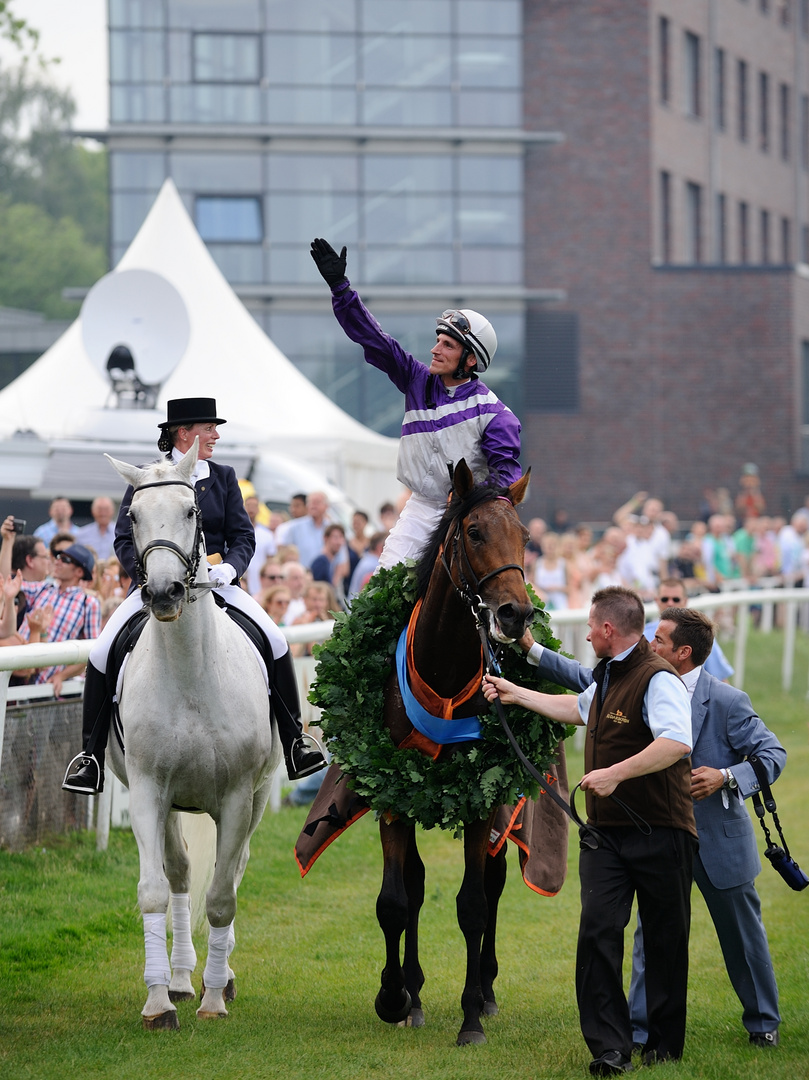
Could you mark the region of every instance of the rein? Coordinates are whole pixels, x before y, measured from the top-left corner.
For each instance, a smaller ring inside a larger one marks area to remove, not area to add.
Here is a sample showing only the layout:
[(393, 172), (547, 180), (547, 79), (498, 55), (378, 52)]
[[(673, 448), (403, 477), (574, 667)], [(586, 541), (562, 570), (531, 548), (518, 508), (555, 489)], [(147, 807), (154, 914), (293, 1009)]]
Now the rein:
[(138, 549), (133, 532), (132, 537), (138, 586), (142, 587), (146, 582), (146, 557), (153, 551), (161, 549), (168, 550), (178, 556), (187, 570), (183, 581), (187, 603), (193, 603), (198, 598), (190, 591), (194, 589), (208, 590), (220, 587), (220, 582), (196, 582), (201, 559), (202, 525), (196, 490), (192, 484), (181, 480), (165, 480), (147, 483), (133, 489), (133, 495), (150, 488), (169, 486), (180, 486), (188, 488), (194, 495), (195, 531), (192, 554), (187, 553), (171, 539), (157, 538), (149, 542), (142, 550)]

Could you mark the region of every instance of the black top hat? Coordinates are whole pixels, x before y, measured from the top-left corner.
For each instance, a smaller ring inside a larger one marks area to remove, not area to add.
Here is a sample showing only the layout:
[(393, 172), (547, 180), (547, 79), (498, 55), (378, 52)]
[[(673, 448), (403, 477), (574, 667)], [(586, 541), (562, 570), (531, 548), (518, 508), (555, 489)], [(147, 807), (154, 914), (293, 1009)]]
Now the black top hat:
[(174, 425), (187, 426), (197, 423), (225, 424), (225, 420), (216, 416), (216, 402), (214, 398), (198, 397), (192, 398), (171, 399), (167, 403), (167, 420), (158, 425), (162, 430)]

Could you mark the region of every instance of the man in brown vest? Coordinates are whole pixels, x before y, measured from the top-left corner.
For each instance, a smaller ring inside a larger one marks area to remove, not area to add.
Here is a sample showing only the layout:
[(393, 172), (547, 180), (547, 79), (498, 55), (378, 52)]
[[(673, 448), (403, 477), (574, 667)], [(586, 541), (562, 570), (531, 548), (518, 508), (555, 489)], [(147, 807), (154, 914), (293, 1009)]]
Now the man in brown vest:
[[(586, 725), (585, 774), (580, 784), (585, 793), (592, 848), (583, 840), (580, 857), (581, 915), (576, 966), (576, 985), (582, 1033), (594, 1057), (589, 1067), (592, 1075), (617, 1075), (631, 1069), (632, 1031), (622, 977), (624, 934), (636, 894), (643, 924), (647, 961), (648, 1040), (644, 1048), (644, 1063), (681, 1058), (685, 1033), (691, 881), (696, 834), (690, 784), (691, 712), (687, 690), (672, 666), (653, 652), (644, 637), (645, 609), (637, 594), (620, 586), (596, 591), (590, 608), (588, 638), (600, 662), (592, 672), (560, 656), (548, 663), (558, 684), (584, 691), (577, 696), (540, 694), (488, 675), (483, 685), (487, 699), (522, 705), (560, 722)], [(547, 651), (533, 655), (528, 656), (543, 669)]]

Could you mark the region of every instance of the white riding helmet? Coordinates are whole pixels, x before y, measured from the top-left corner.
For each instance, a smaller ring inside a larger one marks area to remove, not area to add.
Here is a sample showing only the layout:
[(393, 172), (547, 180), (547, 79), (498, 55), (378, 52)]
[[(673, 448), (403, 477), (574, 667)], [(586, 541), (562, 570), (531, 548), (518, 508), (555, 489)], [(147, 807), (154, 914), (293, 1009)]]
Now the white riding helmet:
[(444, 333), (458, 341), (466, 347), (461, 363), (465, 362), (469, 352), (474, 352), (477, 361), (474, 369), (478, 374), (486, 371), (497, 349), (497, 340), (495, 332), (489, 321), (479, 313), (470, 309), (450, 309), (443, 312), (441, 317), (437, 319), (437, 335)]

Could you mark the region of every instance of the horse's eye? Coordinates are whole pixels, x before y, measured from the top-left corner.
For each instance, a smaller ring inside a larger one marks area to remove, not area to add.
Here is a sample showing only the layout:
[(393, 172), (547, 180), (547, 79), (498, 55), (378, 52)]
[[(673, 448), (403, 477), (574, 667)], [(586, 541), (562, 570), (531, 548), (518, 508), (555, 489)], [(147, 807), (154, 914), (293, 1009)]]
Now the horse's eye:
[(475, 542), (479, 542), (483, 539), (482, 535), (480, 531), (476, 526), (472, 525), (468, 530), (467, 536), (471, 541)]
[(190, 521), (194, 516), (195, 512), (193, 508), (189, 508), (187, 512), (187, 517)]
[(136, 516), (130, 508), (128, 515), (130, 519), (131, 524), (136, 524), (137, 518), (136, 520)]

